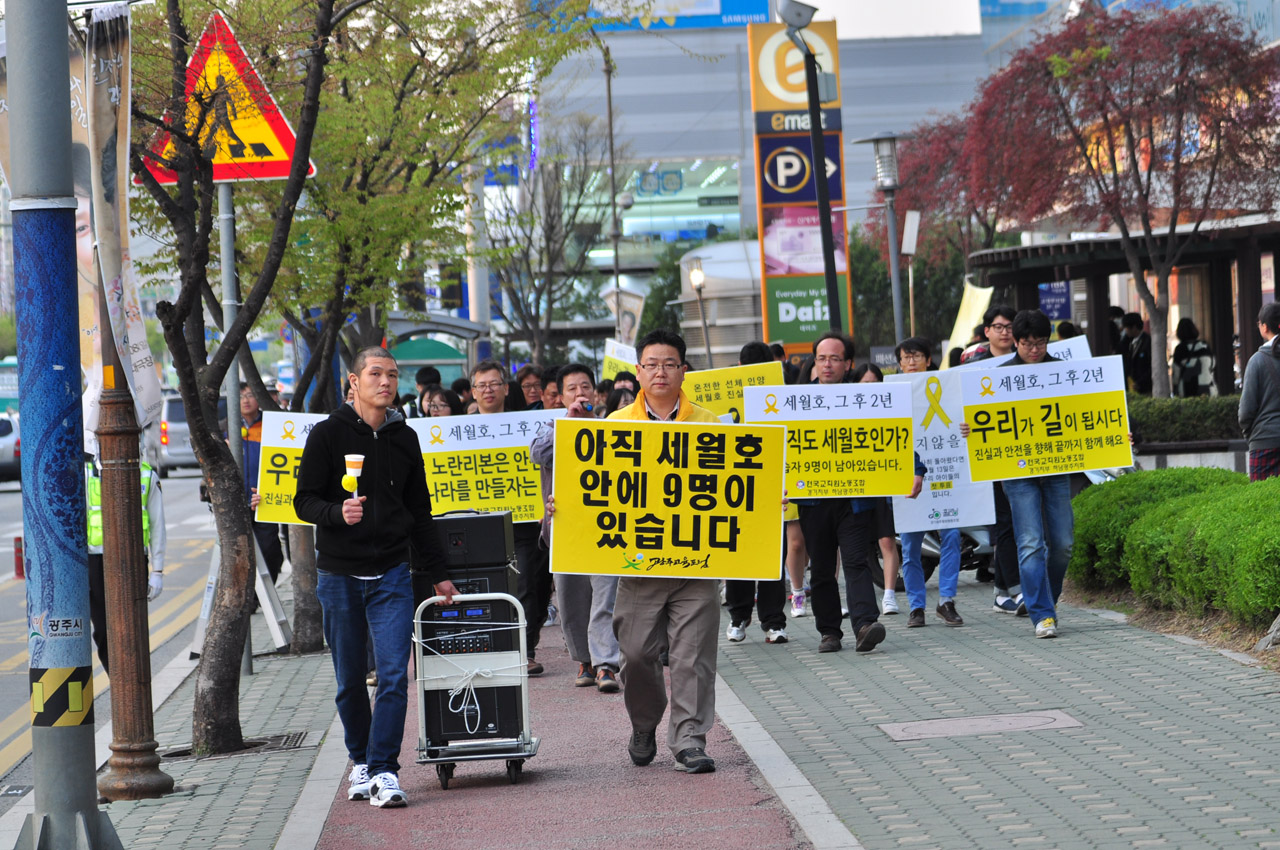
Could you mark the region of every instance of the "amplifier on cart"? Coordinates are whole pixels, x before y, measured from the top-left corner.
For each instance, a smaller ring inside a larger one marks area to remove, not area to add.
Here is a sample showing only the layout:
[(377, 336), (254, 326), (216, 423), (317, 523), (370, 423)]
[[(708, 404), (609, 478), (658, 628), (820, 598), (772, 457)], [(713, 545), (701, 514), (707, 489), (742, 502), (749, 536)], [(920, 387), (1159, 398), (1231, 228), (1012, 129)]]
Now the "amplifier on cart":
[[(514, 539), (510, 512), (455, 512), (436, 517), (435, 522), (451, 579), (460, 593), (509, 593), (516, 596), (518, 574), (514, 568)], [(434, 594), (430, 580), (425, 573), (415, 573), (413, 577), (415, 608)], [(509, 621), (514, 618), (514, 612), (507, 603), (496, 603), (503, 607), (502, 614)]]

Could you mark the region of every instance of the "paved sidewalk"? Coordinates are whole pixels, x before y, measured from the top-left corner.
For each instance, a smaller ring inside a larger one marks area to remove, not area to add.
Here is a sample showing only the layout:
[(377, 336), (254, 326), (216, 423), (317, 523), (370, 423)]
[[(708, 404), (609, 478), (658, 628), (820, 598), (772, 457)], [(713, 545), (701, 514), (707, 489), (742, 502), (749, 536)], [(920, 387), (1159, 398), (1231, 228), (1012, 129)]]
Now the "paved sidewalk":
[[(904, 616), (884, 618), (890, 636), (873, 654), (818, 654), (812, 618), (789, 621), (790, 644), (769, 647), (755, 626), (741, 645), (721, 641), (719, 716), (708, 747), (721, 769), (710, 777), (678, 774), (663, 747), (654, 766), (635, 769), (624, 754), (628, 728), (620, 697), (571, 687), (572, 671), (557, 629), (544, 630), (540, 655), (549, 673), (531, 681), (531, 727), (544, 743), (516, 786), (508, 785), (502, 760), (460, 764), (448, 791), (440, 790), (432, 767), (415, 765), (416, 711), (409, 714), (402, 776), (412, 801), (405, 810), (385, 811), (344, 800), (346, 762), (334, 713), (329, 656), (257, 658), (255, 675), (242, 686), (242, 720), (246, 736), (296, 733), (293, 750), (164, 763), (180, 791), (162, 800), (104, 806), (126, 847), (217, 848), (405, 847), (430, 842), (443, 847), (633, 848), (707, 846), (775, 848), (1016, 847), (1047, 848), (1280, 847), (1280, 716), (1275, 709), (1280, 677), (1197, 644), (1126, 627), (1117, 617), (1064, 607), (1058, 640), (1034, 640), (1029, 621), (990, 611), (989, 588), (962, 580), (958, 605), (967, 625), (948, 629), (929, 612), (929, 627), (907, 631)], [(189, 742), (193, 678), (187, 677), (157, 711), (157, 736), (164, 750)], [(0, 821), (0, 843), (10, 834), (24, 803)], [(255, 617), (255, 647), (269, 646), (261, 618)], [(186, 668), (162, 672), (156, 680), (184, 677)]]

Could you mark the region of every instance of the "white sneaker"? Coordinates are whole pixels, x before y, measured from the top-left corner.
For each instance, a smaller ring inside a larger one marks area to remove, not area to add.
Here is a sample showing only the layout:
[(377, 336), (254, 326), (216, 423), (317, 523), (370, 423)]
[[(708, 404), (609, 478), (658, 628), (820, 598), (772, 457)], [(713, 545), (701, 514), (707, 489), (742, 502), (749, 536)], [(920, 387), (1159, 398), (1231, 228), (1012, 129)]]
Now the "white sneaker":
[(899, 614), (899, 608), (896, 599), (896, 594), (886, 590), (883, 596), (882, 601), (882, 614)]
[(362, 801), (369, 798), (372, 784), (367, 770), (367, 765), (358, 764), (353, 766), (349, 779), (348, 800), (353, 801)]
[(746, 631), (744, 625), (732, 624), (727, 628), (726, 635), (727, 639), (731, 642), (740, 642), (744, 640), (746, 635)]
[(1035, 638), (1057, 638), (1056, 619), (1051, 617), (1038, 622), (1035, 629)]
[(375, 807), (403, 807), (407, 805), (407, 794), (399, 787), (397, 775), (389, 772), (384, 772), (373, 777), (371, 787), (370, 804)]
[(767, 629), (765, 636), (766, 643), (771, 644), (779, 644), (788, 642), (788, 638), (785, 627), (780, 629)]
[(808, 613), (805, 609), (805, 593), (802, 591), (797, 591), (792, 595), (789, 613), (792, 618), (806, 617)]

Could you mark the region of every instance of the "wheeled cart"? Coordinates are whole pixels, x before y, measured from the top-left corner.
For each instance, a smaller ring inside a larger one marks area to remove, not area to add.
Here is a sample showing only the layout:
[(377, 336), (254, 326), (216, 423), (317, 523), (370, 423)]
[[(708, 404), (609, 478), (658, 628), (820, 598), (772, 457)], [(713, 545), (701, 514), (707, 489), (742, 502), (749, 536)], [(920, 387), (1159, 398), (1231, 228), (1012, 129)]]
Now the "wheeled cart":
[(517, 783), (525, 760), (537, 754), (540, 739), (530, 736), (525, 613), (517, 598), (505, 593), (470, 593), (454, 595), (452, 605), (444, 606), (442, 596), (433, 596), (420, 603), (415, 615), (414, 638), (418, 693), (419, 742), (417, 763), (435, 765), (441, 788), (447, 789), (458, 761), (505, 759), (509, 782)]

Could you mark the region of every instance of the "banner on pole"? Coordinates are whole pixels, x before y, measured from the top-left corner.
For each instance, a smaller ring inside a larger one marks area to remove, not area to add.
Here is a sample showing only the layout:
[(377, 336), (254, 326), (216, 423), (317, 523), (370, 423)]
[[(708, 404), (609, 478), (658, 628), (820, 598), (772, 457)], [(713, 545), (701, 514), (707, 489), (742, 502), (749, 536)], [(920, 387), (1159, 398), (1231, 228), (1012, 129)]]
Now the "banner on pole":
[(784, 429), (776, 427), (565, 418), (555, 423), (554, 490), (558, 495), (552, 531), (551, 572), (682, 578), (776, 580), (781, 575)]
[(411, 418), (407, 423), (417, 432), (423, 455), (433, 515), (439, 515), (452, 510), (511, 511), (513, 523), (541, 521), (545, 511), (540, 468), (531, 462), (529, 448), (536, 436), (567, 412), (561, 409), (524, 411), (464, 417)]
[(914, 477), (910, 386), (890, 384), (836, 384), (771, 387), (748, 387), (744, 389), (744, 421), (753, 424), (784, 424), (787, 428), (786, 490), (790, 499), (904, 495), (910, 492)]
[(969, 425), (968, 452), (972, 481), (986, 481), (1043, 476), (1133, 465), (1122, 362), (1119, 355), (1082, 360), (1053, 362), (1002, 368), (996, 371), (960, 371), (965, 420)]

